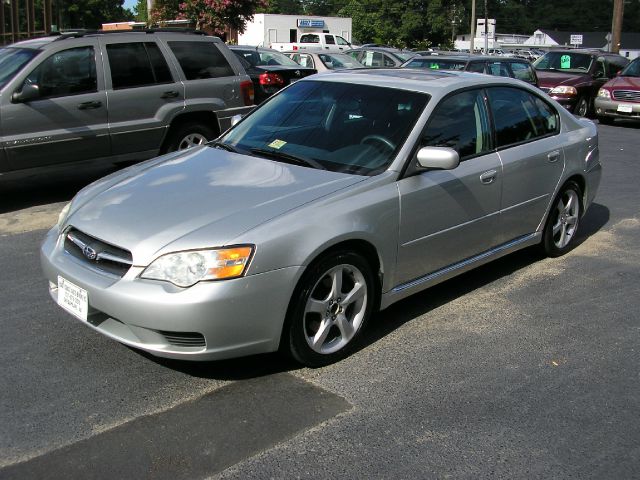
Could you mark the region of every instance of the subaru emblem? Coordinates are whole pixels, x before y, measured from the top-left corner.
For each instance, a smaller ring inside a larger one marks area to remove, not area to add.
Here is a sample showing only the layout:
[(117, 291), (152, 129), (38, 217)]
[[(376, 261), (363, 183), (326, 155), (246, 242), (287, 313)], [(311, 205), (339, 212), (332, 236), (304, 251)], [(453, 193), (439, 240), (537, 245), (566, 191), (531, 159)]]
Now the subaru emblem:
[(97, 257), (97, 252), (91, 247), (87, 245), (82, 250), (83, 255), (88, 259), (91, 260), (95, 260)]

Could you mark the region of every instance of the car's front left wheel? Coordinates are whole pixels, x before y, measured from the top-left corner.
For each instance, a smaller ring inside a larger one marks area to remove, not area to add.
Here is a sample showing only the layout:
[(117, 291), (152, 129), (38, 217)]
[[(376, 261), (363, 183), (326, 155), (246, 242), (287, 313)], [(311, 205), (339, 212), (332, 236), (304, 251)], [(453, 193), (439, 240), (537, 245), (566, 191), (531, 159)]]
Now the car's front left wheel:
[(376, 293), (374, 286), (374, 276), (367, 260), (355, 252), (337, 252), (326, 256), (316, 262), (305, 272), (294, 295), (288, 326), (285, 337), (290, 354), (299, 362), (310, 367), (317, 367), (333, 363), (347, 356), (354, 348), (373, 311)]

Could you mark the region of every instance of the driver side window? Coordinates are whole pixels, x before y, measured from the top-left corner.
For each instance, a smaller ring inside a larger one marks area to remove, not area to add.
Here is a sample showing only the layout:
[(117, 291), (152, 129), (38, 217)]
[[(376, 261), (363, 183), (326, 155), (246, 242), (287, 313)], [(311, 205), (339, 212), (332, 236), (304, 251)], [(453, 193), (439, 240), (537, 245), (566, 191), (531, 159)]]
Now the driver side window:
[(421, 146), (450, 147), (457, 151), (461, 161), (491, 151), (491, 137), (487, 111), (482, 90), (470, 90), (450, 96), (441, 102), (436, 108), (423, 134), (421, 141)]
[(87, 46), (60, 51), (53, 54), (37, 67), (25, 80), (25, 84), (37, 84), (40, 92), (40, 98), (47, 98), (92, 93), (97, 91), (96, 67), (93, 47)]

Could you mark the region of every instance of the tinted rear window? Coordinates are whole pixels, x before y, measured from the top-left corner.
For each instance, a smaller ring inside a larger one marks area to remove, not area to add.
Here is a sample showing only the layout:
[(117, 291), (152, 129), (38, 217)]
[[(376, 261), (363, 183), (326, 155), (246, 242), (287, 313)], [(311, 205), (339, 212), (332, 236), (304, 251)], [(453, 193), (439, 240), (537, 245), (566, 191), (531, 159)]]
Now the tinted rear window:
[(167, 43), (176, 57), (182, 69), (187, 80), (191, 80), (235, 76), (234, 72), (224, 56), (212, 42), (204, 42), (177, 41)]
[(168, 66), (157, 45), (153, 42), (138, 42), (134, 43), (126, 43), (110, 44), (106, 47), (111, 71), (112, 85), (114, 89), (130, 88), (148, 85), (172, 82), (172, 78)]

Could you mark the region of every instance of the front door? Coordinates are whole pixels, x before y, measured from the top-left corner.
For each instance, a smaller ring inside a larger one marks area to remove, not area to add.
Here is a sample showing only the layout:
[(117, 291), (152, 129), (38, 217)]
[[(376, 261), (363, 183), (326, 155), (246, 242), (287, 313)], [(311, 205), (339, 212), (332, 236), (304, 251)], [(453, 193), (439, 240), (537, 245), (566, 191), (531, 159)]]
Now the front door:
[[(14, 87), (8, 90), (10, 94), (2, 98), (2, 129), (7, 160), (11, 170), (20, 170), (35, 167), (93, 159), (110, 155), (110, 144), (108, 132), (107, 103), (103, 85), (100, 62), (96, 62), (97, 45), (95, 40), (88, 40), (88, 44), (71, 48), (60, 48), (41, 60), (29, 71), (16, 78)], [(21, 91), (28, 84), (38, 86), (39, 96), (28, 100), (16, 102), (11, 97), (12, 93)]]
[(407, 177), (398, 182), (401, 209), (400, 230), (400, 245), (398, 255), (398, 284), (403, 284), (461, 261), (489, 249), (496, 244), (502, 179), (502, 169), (499, 157), (493, 150), (487, 110), (483, 90), (470, 90), (447, 97), (436, 107), (423, 133), (420, 146), (439, 146), (454, 148), (460, 155), (460, 165), (452, 170), (431, 170)]

